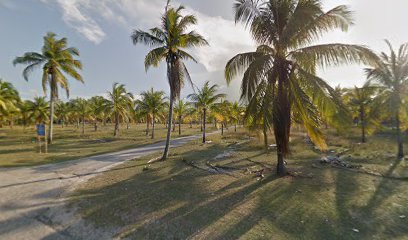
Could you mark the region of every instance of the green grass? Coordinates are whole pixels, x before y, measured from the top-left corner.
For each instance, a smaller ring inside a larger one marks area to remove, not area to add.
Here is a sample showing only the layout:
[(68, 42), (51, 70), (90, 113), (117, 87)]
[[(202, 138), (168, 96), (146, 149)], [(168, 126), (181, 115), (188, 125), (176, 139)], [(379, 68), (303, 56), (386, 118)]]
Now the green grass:
[[(347, 161), (354, 164), (361, 164), (365, 170), (369, 170), (402, 178), (402, 180), (396, 180), (343, 170), (320, 164), (317, 160), (323, 155), (304, 143), (303, 134), (299, 133), (292, 137), (292, 155), (288, 161), (288, 168), (299, 176), (295, 177), (276, 178), (273, 168), (276, 160), (275, 153), (265, 154), (262, 149), (262, 143), (255, 140), (248, 143), (238, 145), (234, 143), (248, 140), (247, 132), (230, 133), (222, 139), (219, 135), (211, 136), (212, 144), (201, 145), (199, 140), (174, 150), (169, 161), (152, 164), (144, 171), (147, 161), (156, 156), (149, 156), (129, 162), (111, 171), (98, 176), (83, 184), (72, 196), (71, 207), (77, 209), (87, 222), (102, 228), (115, 229), (117, 237), (127, 237), (131, 239), (292, 239), (408, 239), (408, 218), (402, 219), (401, 215), (408, 215), (408, 168), (401, 165), (389, 165), (395, 162), (395, 158), (389, 154), (395, 153), (395, 140), (386, 134), (373, 136), (368, 144), (356, 145), (357, 135), (346, 138), (329, 131), (328, 141), (332, 152), (348, 149)], [(230, 175), (222, 174), (213, 174), (205, 170), (207, 161), (214, 165), (225, 166), (241, 170), (231, 171)], [(266, 172), (264, 180), (259, 180), (245, 169), (254, 171), (265, 167), (273, 169)], [(233, 151), (230, 157), (216, 161), (214, 157), (226, 151)], [(191, 167), (188, 163), (192, 163), (199, 168)]]
[[(160, 124), (156, 124), (155, 139), (153, 140), (145, 134), (145, 125), (141, 124), (135, 125), (133, 123), (127, 131), (126, 126), (121, 126), (119, 137), (113, 137), (113, 125), (99, 126), (98, 130), (96, 133), (92, 125), (86, 125), (85, 134), (82, 134), (82, 129), (75, 126), (71, 126), (62, 128), (58, 125), (55, 126), (54, 134), (54, 143), (48, 147), (48, 154), (39, 154), (39, 150), (38, 145), (35, 141), (36, 134), (34, 126), (28, 127), (24, 130), (22, 127), (16, 126), (11, 129), (7, 127), (0, 128), (0, 167), (29, 166), (78, 159), (84, 157), (115, 151), (123, 150), (159, 141), (165, 140), (166, 129), (164, 125)], [(199, 126), (195, 125), (190, 129), (188, 125), (182, 125), (182, 136), (201, 134)], [(176, 132), (172, 133), (172, 138), (179, 137), (177, 127)], [(213, 127), (210, 125), (208, 131), (214, 131)]]

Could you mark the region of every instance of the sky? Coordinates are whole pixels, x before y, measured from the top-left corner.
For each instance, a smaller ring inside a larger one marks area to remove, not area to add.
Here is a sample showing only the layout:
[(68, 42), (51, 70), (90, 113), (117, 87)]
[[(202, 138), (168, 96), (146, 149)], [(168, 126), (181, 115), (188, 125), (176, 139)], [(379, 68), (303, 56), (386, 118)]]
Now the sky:
[[(14, 84), (24, 99), (44, 95), (41, 86), (41, 68), (34, 72), (27, 83), (22, 76), (23, 66), (13, 66), (12, 61), (16, 56), (20, 56), (29, 51), (40, 51), (43, 43), (42, 37), (49, 31), (55, 32), (60, 37), (67, 37), (69, 45), (79, 48), (81, 54), (80, 58), (84, 66), (82, 73), (85, 84), (70, 80), (71, 98), (104, 95), (111, 89), (114, 82), (124, 83), (128, 90), (136, 94), (151, 88), (168, 92), (168, 85), (164, 66), (145, 72), (143, 62), (149, 48), (142, 45), (133, 46), (129, 35), (136, 29), (147, 29), (158, 25), (166, 0), (0, 0), (0, 77)], [(241, 24), (236, 25), (233, 20), (233, 0), (174, 0), (171, 5), (176, 6), (183, 4), (186, 8), (186, 13), (194, 13), (199, 20), (195, 30), (207, 38), (211, 46), (189, 50), (199, 63), (186, 63), (194, 82), (199, 88), (206, 81), (220, 85), (220, 91), (228, 94), (231, 100), (238, 99), (240, 92), (240, 80), (236, 79), (228, 87), (224, 81), (223, 70), (227, 61), (238, 53), (255, 50), (255, 46), (249, 34)], [(389, 39), (395, 47), (408, 41), (408, 32), (406, 27), (408, 0), (323, 0), (326, 11), (338, 5), (348, 5), (354, 13), (355, 25), (346, 33), (338, 31), (325, 35), (319, 43), (349, 43), (365, 45), (377, 52), (388, 50), (383, 39)], [(331, 67), (319, 70), (319, 75), (333, 86), (341, 85), (342, 87), (361, 86), (364, 82), (363, 66)], [(187, 84), (182, 92), (183, 98), (193, 90)], [(60, 96), (66, 99), (62, 90)]]

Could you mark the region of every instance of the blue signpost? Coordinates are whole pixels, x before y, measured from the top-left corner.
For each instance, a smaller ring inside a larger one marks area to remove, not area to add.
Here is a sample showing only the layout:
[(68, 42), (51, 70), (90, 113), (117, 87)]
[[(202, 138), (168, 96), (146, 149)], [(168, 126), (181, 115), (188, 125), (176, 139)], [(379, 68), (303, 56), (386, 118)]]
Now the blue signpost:
[(39, 152), (42, 153), (42, 150), (41, 137), (44, 137), (45, 153), (47, 153), (47, 144), (46, 133), (45, 124), (37, 124), (36, 127), (37, 133), (37, 137), (39, 144)]
[(40, 136), (44, 136), (45, 138), (45, 125), (43, 124), (37, 124), (37, 135)]

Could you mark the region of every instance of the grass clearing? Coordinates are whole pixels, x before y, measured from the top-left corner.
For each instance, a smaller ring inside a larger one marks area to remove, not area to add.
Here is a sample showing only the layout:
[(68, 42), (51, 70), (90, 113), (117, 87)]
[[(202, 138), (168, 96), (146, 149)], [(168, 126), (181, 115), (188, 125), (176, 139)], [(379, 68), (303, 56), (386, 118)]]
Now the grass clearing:
[[(239, 134), (229, 133), (224, 137), (217, 135), (210, 136), (211, 144), (202, 145), (199, 141), (174, 149), (168, 161), (149, 165), (145, 163), (156, 155), (150, 156), (128, 162), (116, 169), (98, 176), (81, 185), (72, 196), (71, 208), (77, 209), (84, 219), (95, 226), (115, 232), (117, 237), (135, 239), (314, 239), (408, 239), (408, 218), (402, 216), (408, 216), (408, 168), (395, 163), (394, 140), (387, 134), (372, 136), (369, 143), (361, 145), (356, 144), (357, 135), (346, 138), (329, 131), (328, 140), (331, 151), (350, 149), (347, 153), (347, 161), (354, 164), (361, 164), (365, 169), (404, 178), (401, 181), (339, 169), (317, 163), (322, 154), (305, 144), (302, 133), (295, 134), (292, 138), (292, 155), (288, 162), (288, 168), (300, 176), (277, 178), (273, 170), (265, 173), (265, 178), (259, 181), (254, 174), (249, 174), (247, 169), (254, 171), (264, 168), (273, 168), (276, 160), (275, 153), (265, 154), (261, 142), (256, 141), (246, 142), (249, 136), (241, 129)], [(224, 174), (214, 174), (208, 171), (208, 160), (211, 165), (228, 167), (230, 175)], [(215, 158), (224, 153), (224, 157)]]
[[(35, 141), (36, 134), (34, 126), (24, 128), (17, 126), (12, 129), (7, 127), (0, 128), (0, 167), (5, 167), (28, 166), (72, 160), (94, 155), (128, 149), (164, 140), (166, 135), (166, 129), (164, 125), (160, 124), (156, 124), (155, 139), (152, 139), (145, 134), (145, 125), (140, 124), (136, 125), (132, 124), (128, 130), (125, 125), (121, 126), (119, 137), (113, 137), (113, 125), (100, 126), (95, 133), (93, 125), (86, 125), (85, 134), (82, 134), (82, 129), (74, 126), (70, 126), (62, 128), (58, 125), (55, 125), (54, 132), (54, 143), (48, 147), (48, 154), (39, 154), (38, 145)], [(200, 127), (195, 124), (191, 129), (188, 124), (182, 126), (182, 136), (201, 134)], [(172, 133), (173, 138), (179, 137), (178, 131)], [(210, 125), (208, 131), (212, 131), (215, 129)]]

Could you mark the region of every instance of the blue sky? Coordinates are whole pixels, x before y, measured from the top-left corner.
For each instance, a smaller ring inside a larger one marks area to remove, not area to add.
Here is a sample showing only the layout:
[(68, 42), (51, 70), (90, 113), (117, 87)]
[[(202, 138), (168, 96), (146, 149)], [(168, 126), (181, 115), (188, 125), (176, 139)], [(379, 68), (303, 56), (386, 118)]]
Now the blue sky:
[[(0, 77), (12, 82), (20, 92), (23, 98), (30, 98), (42, 94), (40, 79), (40, 70), (36, 71), (27, 82), (21, 76), (22, 66), (13, 67), (11, 63), (14, 57), (22, 55), (25, 51), (40, 51), (42, 44), (42, 37), (50, 30), (69, 39), (69, 45), (79, 47), (84, 68), (82, 74), (86, 83), (82, 84), (71, 81), (71, 97), (87, 97), (106, 93), (114, 82), (124, 83), (130, 91), (136, 94), (151, 87), (167, 91), (168, 87), (164, 68), (152, 69), (146, 75), (143, 65), (143, 59), (149, 48), (142, 46), (133, 46), (130, 39), (131, 30), (139, 28), (146, 29), (156, 25), (166, 1), (160, 0), (0, 0)], [(223, 68), (227, 60), (238, 53), (250, 50), (254, 47), (249, 35), (241, 26), (236, 26), (232, 20), (233, 13), (232, 8), (233, 0), (180, 0), (172, 2), (174, 6), (181, 3), (187, 7), (189, 13), (194, 13), (200, 22), (196, 29), (209, 40), (211, 46), (192, 50), (193, 55), (199, 60), (199, 64), (189, 63), (188, 66), (194, 82), (199, 86), (208, 80), (221, 86), (221, 90), (228, 93), (232, 99), (239, 97), (239, 80), (233, 81), (232, 86), (227, 87), (223, 78)], [(408, 32), (404, 26), (407, 21), (406, 12), (408, 5), (406, 0), (385, 1), (381, 0), (326, 0), (325, 5), (326, 9), (341, 4), (349, 5), (355, 13), (356, 25), (347, 33), (335, 32), (322, 39), (322, 42), (331, 42), (354, 43), (367, 45), (377, 51), (386, 50), (383, 39), (388, 38), (396, 46), (408, 40)], [(361, 85), (364, 81), (362, 66), (351, 66), (321, 70), (320, 74), (333, 86), (339, 84), (346, 86)], [(187, 85), (182, 94), (184, 96), (192, 91)]]

